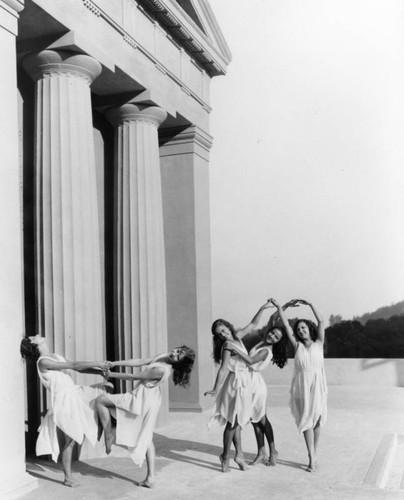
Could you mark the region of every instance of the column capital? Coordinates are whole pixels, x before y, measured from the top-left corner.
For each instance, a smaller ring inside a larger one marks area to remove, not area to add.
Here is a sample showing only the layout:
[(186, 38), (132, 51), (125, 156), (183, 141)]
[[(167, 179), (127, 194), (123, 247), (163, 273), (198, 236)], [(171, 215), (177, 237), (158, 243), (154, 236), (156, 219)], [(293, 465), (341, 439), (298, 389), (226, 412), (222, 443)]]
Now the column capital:
[(90, 56), (70, 51), (58, 50), (50, 50), (46, 49), (38, 53), (33, 53), (29, 54), (23, 58), (23, 65), (25, 69), (35, 81), (45, 77), (59, 75), (80, 77), (86, 80), (89, 85), (99, 76), (102, 70), (101, 64), (94, 58)]
[(152, 106), (144, 104), (138, 104), (128, 103), (121, 106), (109, 109), (106, 113), (107, 118), (112, 124), (115, 127), (125, 122), (146, 122), (154, 124), (157, 128), (167, 117), (167, 112), (158, 106)]
[(185, 154), (194, 153), (208, 161), (211, 146), (212, 148), (213, 139), (210, 134), (199, 127), (194, 125), (191, 125), (185, 129), (170, 128), (162, 129), (160, 136), (160, 157), (169, 156), (176, 154)]

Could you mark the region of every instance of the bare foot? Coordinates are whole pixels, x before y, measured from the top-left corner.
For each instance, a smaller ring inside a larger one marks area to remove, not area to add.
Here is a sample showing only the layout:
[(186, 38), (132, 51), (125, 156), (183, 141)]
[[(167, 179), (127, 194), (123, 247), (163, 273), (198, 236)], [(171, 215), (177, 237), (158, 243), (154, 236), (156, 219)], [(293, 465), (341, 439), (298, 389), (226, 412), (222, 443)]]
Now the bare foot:
[(63, 484), (68, 487), (75, 488), (80, 486), (80, 485), (76, 480), (71, 477), (72, 478), (67, 478), (65, 479)]
[(104, 432), (105, 445), (107, 454), (110, 454), (112, 449), (113, 439), (114, 439), (112, 433), (110, 433)]
[(153, 488), (155, 483), (154, 482), (151, 478), (147, 477), (146, 478), (146, 479), (140, 482), (139, 481), (139, 486), (152, 489)]
[(306, 469), (307, 472), (315, 472), (317, 468), (317, 466), (316, 462), (310, 462), (307, 468)]
[(249, 469), (249, 468), (246, 462), (245, 463), (244, 457), (236, 456), (235, 456), (234, 460), (238, 466), (239, 466), (240, 470), (245, 471)]
[(259, 452), (253, 461), (248, 463), (250, 466), (254, 466), (260, 463), (265, 463), (266, 459), (266, 457), (265, 453), (261, 452)]
[(223, 473), (230, 472), (229, 465), (229, 459), (224, 459), (222, 454), (218, 456), (221, 464), (222, 471)]
[(270, 452), (270, 456), (268, 461), (266, 465), (269, 466), (275, 466), (277, 462), (278, 454), (278, 453), (279, 452), (275, 451), (271, 453)]

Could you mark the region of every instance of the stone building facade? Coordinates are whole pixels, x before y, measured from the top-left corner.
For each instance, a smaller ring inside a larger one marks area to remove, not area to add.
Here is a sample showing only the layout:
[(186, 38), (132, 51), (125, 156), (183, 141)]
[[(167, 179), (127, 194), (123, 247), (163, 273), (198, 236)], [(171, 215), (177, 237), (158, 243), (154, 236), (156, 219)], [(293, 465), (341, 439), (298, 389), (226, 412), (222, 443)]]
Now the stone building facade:
[[(1, 368), (5, 409), (1, 414), (0, 497), (13, 498), (35, 487), (35, 479), (25, 473), (25, 453), (31, 453), (46, 400), (38, 384), (35, 367), (24, 366), (19, 355), (19, 342), (24, 335), (42, 333), (54, 351), (76, 360), (111, 359), (151, 356), (182, 343), (194, 347), (198, 354), (190, 389), (185, 390), (170, 386), (162, 410), (163, 420), (169, 411), (200, 411), (204, 408), (203, 391), (212, 384), (212, 368), (210, 338), (211, 308), (209, 194), (209, 151), (213, 143), (209, 131), (209, 89), (211, 78), (224, 74), (231, 56), (207, 0), (0, 0), (1, 129), (0, 160), (1, 251), (0, 268), (1, 293), (0, 316), (3, 343)], [(94, 383), (94, 376), (82, 376), (77, 382)]]

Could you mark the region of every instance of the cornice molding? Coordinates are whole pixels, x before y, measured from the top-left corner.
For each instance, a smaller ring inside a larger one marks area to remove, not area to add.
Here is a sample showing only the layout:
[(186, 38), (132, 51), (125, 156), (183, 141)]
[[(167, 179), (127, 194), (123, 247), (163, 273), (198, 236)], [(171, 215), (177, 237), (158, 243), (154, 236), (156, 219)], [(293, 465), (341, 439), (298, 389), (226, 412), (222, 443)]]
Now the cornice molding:
[(14, 10), (18, 13), (21, 12), (24, 8), (25, 4), (25, 0), (1, 0), (0, 4), (1, 3), (3, 3), (5, 4), (9, 7)]
[(209, 39), (182, 10), (176, 3), (169, 0), (135, 0), (139, 5), (163, 26), (176, 42), (188, 52), (205, 70), (211, 77), (225, 74), (227, 66), (231, 59), (231, 55), (215, 20), (212, 12), (206, 5), (202, 10), (212, 24), (216, 35), (216, 40), (219, 39), (219, 46), (221, 50), (221, 54), (215, 48)]
[[(121, 35), (124, 42), (131, 46), (133, 50), (138, 50), (143, 53), (146, 57), (154, 63), (157, 69), (178, 84), (184, 92), (198, 102), (206, 112), (211, 113), (211, 107), (198, 95), (184, 84), (180, 78), (163, 65), (144, 47), (139, 43), (121, 26), (109, 17), (110, 16), (95, 5), (96, 0), (82, 0), (83, 4), (95, 15), (106, 22)], [(148, 14), (149, 18), (154, 22), (154, 18)], [(199, 66), (199, 71), (204, 71), (204, 69)], [(132, 2), (137, 5), (137, 1), (133, 0)], [(179, 46), (180, 50), (184, 50), (183, 47)], [(191, 62), (197, 65), (191, 58)], [(139, 6), (143, 11), (144, 11), (143, 7)], [(178, 42), (175, 44), (179, 45)]]

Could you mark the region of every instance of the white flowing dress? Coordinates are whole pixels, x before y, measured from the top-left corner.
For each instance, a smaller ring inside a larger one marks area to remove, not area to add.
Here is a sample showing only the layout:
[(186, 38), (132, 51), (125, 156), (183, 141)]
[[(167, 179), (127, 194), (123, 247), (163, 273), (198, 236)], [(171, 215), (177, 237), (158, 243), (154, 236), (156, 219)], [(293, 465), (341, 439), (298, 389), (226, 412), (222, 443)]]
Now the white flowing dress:
[(324, 366), (323, 343), (319, 341), (314, 341), (308, 349), (300, 341), (298, 343), (295, 355), (294, 370), (290, 392), (290, 407), (297, 426), (300, 433), (314, 427), (321, 416), (320, 425), (325, 425), (327, 418), (327, 386)]
[(251, 421), (254, 423), (260, 421), (262, 417), (266, 414), (267, 392), (267, 386), (260, 372), (266, 368), (271, 360), (272, 354), (271, 348), (266, 346), (255, 346), (249, 351), (249, 356), (253, 357), (262, 351), (267, 351), (267, 355), (265, 359), (250, 366), (251, 373), (252, 393), (252, 402)]
[(44, 358), (60, 362), (67, 362), (63, 356), (56, 354), (52, 356), (41, 356), (36, 363), (39, 377), (48, 394), (48, 410), (38, 430), (39, 434), (36, 444), (36, 456), (51, 454), (52, 458), (56, 463), (60, 452), (57, 434), (57, 427), (80, 445), (86, 437), (92, 445), (96, 444), (98, 429), (98, 418), (94, 406), (94, 401), (98, 396), (106, 393), (104, 383), (88, 386), (76, 385), (71, 377), (69, 370), (48, 370), (43, 373), (39, 370), (39, 361)]
[(135, 464), (142, 466), (147, 450), (152, 441), (154, 429), (161, 403), (161, 384), (167, 380), (172, 372), (172, 367), (165, 363), (156, 360), (146, 366), (149, 368), (158, 367), (164, 369), (164, 374), (160, 381), (137, 381), (136, 386), (132, 392), (117, 394), (107, 394), (108, 399), (114, 404), (115, 408), (113, 414), (117, 421), (116, 434), (116, 443), (128, 447), (131, 453), (131, 457)]
[[(252, 388), (250, 371), (247, 365), (237, 354), (229, 358), (228, 367), (229, 372), (217, 394), (215, 405), (208, 423), (208, 428), (213, 429), (225, 425), (229, 421), (233, 426), (237, 420), (238, 424), (243, 427), (250, 422), (252, 407)], [(240, 342), (243, 351), (248, 354), (244, 344)]]

